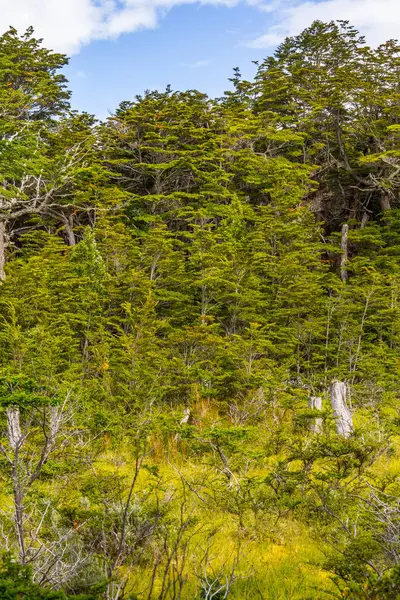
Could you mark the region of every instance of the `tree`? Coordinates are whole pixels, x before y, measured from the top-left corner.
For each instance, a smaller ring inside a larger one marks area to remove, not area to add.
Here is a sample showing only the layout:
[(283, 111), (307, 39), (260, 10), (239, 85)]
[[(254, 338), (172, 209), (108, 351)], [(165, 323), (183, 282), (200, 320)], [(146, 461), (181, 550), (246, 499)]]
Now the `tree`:
[[(274, 111), (279, 117), (283, 128), (302, 133), (305, 139), (302, 156), (298, 154), (298, 159), (319, 166), (321, 187), (314, 200), (315, 210), (333, 226), (347, 218), (366, 218), (388, 208), (398, 200), (397, 178), (398, 168), (392, 137), (397, 122), (398, 46), (392, 41), (374, 50), (366, 46), (364, 38), (346, 21), (326, 23), (316, 21), (297, 37), (287, 38), (274, 54), (260, 65), (257, 77), (257, 91), (256, 110), (261, 111)], [(382, 152), (383, 163), (376, 155)], [(375, 98), (372, 106), (371, 97)]]
[[(7, 224), (19, 216), (21, 210), (26, 214), (23, 208), (27, 193), (34, 197), (44, 195), (41, 190), (42, 172), (46, 162), (40, 151), (44, 144), (43, 137), (46, 128), (55, 124), (55, 118), (65, 115), (69, 108), (70, 93), (66, 90), (66, 78), (57, 72), (68, 62), (64, 55), (53, 53), (41, 46), (41, 41), (33, 38), (33, 29), (29, 28), (20, 38), (15, 29), (11, 29), (0, 37), (0, 95), (2, 110), (0, 125), (1, 154), (0, 167), (2, 190), (0, 209), (0, 278), (4, 280), (5, 249), (8, 242)], [(37, 198), (35, 204), (41, 201)]]

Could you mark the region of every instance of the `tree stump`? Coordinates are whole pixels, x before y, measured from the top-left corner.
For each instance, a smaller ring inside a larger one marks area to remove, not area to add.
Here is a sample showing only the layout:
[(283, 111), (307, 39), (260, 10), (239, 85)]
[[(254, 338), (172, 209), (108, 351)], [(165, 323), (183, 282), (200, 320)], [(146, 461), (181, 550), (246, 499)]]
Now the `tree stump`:
[(336, 424), (336, 429), (338, 434), (346, 438), (349, 438), (353, 431), (352, 413), (347, 403), (348, 389), (346, 383), (336, 380), (331, 383), (330, 392), (332, 408)]

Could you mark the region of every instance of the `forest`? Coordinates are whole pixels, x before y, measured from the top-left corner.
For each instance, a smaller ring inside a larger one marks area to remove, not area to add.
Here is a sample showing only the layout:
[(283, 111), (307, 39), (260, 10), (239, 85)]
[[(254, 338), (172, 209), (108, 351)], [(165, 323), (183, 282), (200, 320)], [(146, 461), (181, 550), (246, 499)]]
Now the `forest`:
[(63, 70), (69, 58), (46, 48), (30, 27), (24, 34), (10, 27), (0, 38), (0, 597), (6, 600), (233, 600), (398, 600), (400, 596), (400, 45), (393, 39), (373, 49), (348, 21), (314, 22), (298, 36), (286, 38), (273, 54), (256, 64), (255, 79), (247, 81), (236, 67), (223, 96), (214, 99), (199, 91), (149, 91), (124, 102), (104, 122), (71, 108), (71, 93)]

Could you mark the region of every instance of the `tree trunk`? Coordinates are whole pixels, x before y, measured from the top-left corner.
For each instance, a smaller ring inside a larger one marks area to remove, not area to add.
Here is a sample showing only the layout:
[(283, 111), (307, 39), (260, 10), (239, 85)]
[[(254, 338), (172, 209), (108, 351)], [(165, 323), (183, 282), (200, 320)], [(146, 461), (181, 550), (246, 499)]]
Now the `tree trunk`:
[(8, 441), (14, 453), (12, 464), (12, 481), (14, 501), (14, 521), (17, 537), (19, 552), (19, 559), (22, 564), (25, 564), (26, 556), (25, 550), (24, 519), (23, 494), (21, 483), (19, 459), (19, 452), (22, 440), (20, 424), (20, 413), (18, 407), (9, 407), (6, 412), (7, 416)]
[[(311, 410), (322, 411), (322, 397), (309, 397), (308, 405)], [(322, 433), (323, 427), (323, 421), (321, 417), (317, 417), (314, 422), (310, 424), (310, 430), (315, 433), (318, 434)]]
[(330, 388), (331, 403), (336, 424), (337, 433), (345, 438), (349, 438), (353, 431), (352, 415), (350, 409), (347, 404), (348, 387), (347, 387), (346, 383), (339, 381), (333, 381)]
[(71, 246), (75, 246), (76, 244), (76, 240), (75, 235), (73, 229), (73, 217), (71, 214), (69, 217), (65, 217), (64, 221), (66, 234), (67, 234), (68, 245)]
[(8, 440), (11, 447), (14, 451), (18, 450), (21, 440), (20, 417), (20, 413), (18, 407), (8, 407), (7, 411)]
[(383, 194), (380, 198), (380, 204), (382, 212), (383, 212), (387, 211), (391, 209), (391, 202), (389, 197), (384, 195)]
[(360, 228), (363, 229), (367, 224), (369, 220), (369, 214), (365, 211), (364, 211), (362, 216)]
[(344, 283), (347, 280), (348, 276), (347, 268), (348, 258), (348, 225), (344, 224), (342, 228), (341, 247), (342, 251), (340, 268), (341, 278)]
[(19, 560), (21, 564), (25, 564), (26, 560), (25, 542), (24, 521), (24, 516), (23, 495), (19, 479), (18, 470), (18, 466), (16, 463), (13, 467), (13, 485), (14, 507), (14, 519), (17, 536)]
[(189, 408), (185, 408), (184, 412), (184, 416), (180, 422), (180, 425), (182, 425), (190, 423), (191, 417), (191, 409)]
[(6, 240), (6, 226), (5, 221), (1, 220), (0, 223), (0, 281), (5, 281), (5, 266), (6, 258), (5, 254)]

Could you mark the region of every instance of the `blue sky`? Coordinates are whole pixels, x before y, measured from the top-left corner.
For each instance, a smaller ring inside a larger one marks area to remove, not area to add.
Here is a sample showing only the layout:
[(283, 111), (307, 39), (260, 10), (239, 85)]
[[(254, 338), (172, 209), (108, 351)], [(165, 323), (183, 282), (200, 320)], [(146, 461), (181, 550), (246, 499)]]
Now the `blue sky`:
[(219, 96), (228, 86), (233, 67), (239, 66), (244, 77), (251, 77), (255, 69), (251, 61), (265, 58), (288, 35), (296, 35), (315, 19), (326, 21), (337, 19), (348, 20), (364, 34), (372, 46), (398, 36), (400, 29), (400, 0), (0, 0), (0, 31), (5, 31), (10, 24), (22, 32), (32, 24), (37, 36), (43, 38), (46, 46), (72, 56), (67, 72), (73, 94), (73, 106), (104, 118), (117, 107), (120, 101), (132, 99), (146, 89), (164, 89), (168, 83), (175, 89), (183, 90), (196, 88), (213, 96)]
[(73, 92), (73, 104), (77, 108), (89, 111), (103, 118), (123, 100), (128, 100), (148, 89), (163, 89), (169, 84), (175, 89), (183, 90), (196, 88), (212, 96), (218, 96), (231, 86), (228, 79), (232, 74), (232, 68), (239, 65), (244, 76), (250, 77), (256, 68), (251, 61), (261, 59), (268, 54), (268, 49), (259, 49), (246, 46), (246, 40), (255, 38), (267, 23), (269, 15), (261, 13), (253, 7), (242, 5), (230, 9), (220, 6), (179, 6), (168, 13), (157, 28), (123, 35), (117, 39), (96, 41), (85, 47), (76, 55), (72, 56), (67, 72)]

